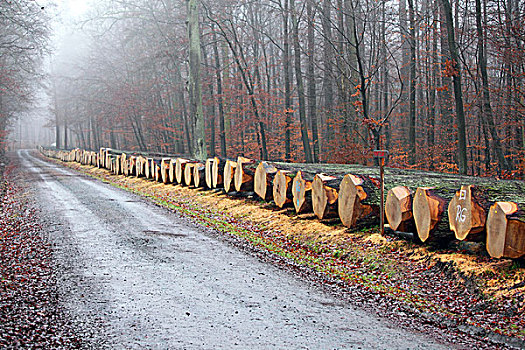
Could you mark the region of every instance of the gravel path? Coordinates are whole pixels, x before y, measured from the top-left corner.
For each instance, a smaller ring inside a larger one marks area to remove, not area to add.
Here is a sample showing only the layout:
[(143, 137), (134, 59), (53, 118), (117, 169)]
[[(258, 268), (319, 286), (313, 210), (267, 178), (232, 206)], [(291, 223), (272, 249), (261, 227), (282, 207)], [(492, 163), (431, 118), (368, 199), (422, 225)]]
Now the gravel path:
[(377, 349), (450, 349), (452, 345), (442, 345), (423, 335), (408, 332), (323, 292), (313, 285), (214, 238), (177, 215), (145, 202), (138, 197), (37, 158), (27, 151), (20, 151), (19, 155), (25, 168), (30, 172), (36, 187), (36, 198), (41, 207), (55, 247), (55, 258), (60, 268), (59, 279), (61, 301), (93, 347), (151, 349)]

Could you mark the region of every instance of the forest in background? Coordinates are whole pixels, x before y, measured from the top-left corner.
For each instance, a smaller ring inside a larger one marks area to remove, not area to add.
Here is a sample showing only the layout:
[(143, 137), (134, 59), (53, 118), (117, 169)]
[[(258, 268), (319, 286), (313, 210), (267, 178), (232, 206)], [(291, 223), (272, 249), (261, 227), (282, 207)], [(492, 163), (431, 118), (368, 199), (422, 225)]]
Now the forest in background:
[[(198, 2), (199, 50), (197, 78), (201, 98), (207, 156), (237, 156), (297, 162), (372, 163), (371, 150), (381, 148), (390, 151), (389, 166), (523, 179), (525, 171), (525, 89), (524, 85), (525, 1), (515, 0), (368, 0), (203, 0)], [(54, 65), (47, 82), (57, 147), (95, 149), (100, 147), (181, 154), (196, 154), (199, 112), (194, 104), (188, 29), (192, 23), (187, 8), (194, 0), (117, 0), (96, 2), (77, 26), (88, 38), (85, 49), (66, 66)], [(37, 50), (27, 50), (28, 60), (8, 59), (7, 39), (2, 39), (0, 66), (3, 76), (12, 78), (15, 89), (7, 85), (10, 79), (2, 79), (0, 129), (5, 130), (7, 117), (16, 116), (16, 109), (30, 102), (30, 88), (25, 95), (24, 84), (31, 86), (36, 78), (26, 79), (31, 70), (12, 68), (25, 62), (39, 63)], [(41, 33), (34, 33), (42, 52), (45, 47), (45, 10), (38, 14)], [(2, 2), (2, 29), (12, 29), (6, 9), (13, 10), (13, 4)], [(20, 16), (27, 16), (33, 1), (21, 1), (28, 6)]]

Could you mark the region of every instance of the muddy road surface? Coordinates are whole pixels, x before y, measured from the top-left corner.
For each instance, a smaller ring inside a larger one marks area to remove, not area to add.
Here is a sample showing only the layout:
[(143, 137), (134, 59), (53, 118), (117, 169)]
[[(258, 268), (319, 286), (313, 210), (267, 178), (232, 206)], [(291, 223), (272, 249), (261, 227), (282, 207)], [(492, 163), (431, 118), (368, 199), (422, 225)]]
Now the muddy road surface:
[(451, 349), (451, 344), (440, 344), (429, 336), (407, 331), (324, 292), (314, 285), (244, 252), (169, 211), (150, 204), (138, 197), (41, 159), (29, 151), (20, 151), (18, 155), (27, 171), (37, 205), (41, 208), (43, 219), (55, 246), (55, 257), (59, 272), (61, 302), (91, 348), (164, 349)]

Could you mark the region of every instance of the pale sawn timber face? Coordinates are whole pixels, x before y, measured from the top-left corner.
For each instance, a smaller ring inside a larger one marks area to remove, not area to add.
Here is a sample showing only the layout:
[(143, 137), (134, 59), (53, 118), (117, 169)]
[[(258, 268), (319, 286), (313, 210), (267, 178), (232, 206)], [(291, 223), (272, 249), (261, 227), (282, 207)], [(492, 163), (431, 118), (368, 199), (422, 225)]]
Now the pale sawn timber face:
[(392, 230), (397, 230), (401, 223), (403, 215), (402, 214), (401, 203), (406, 197), (408, 189), (404, 186), (398, 186), (388, 191), (386, 201), (385, 208), (385, 212), (387, 220)]
[(213, 178), (214, 158), (208, 158), (205, 163), (205, 179), (207, 187), (211, 189), (212, 188), (214, 188), (212, 178)]
[(267, 186), (267, 173), (265, 169), (264, 163), (266, 162), (262, 161), (258, 165), (255, 172), (254, 179), (254, 190), (257, 195), (261, 198), (264, 199), (266, 198)]
[(323, 219), (325, 212), (327, 204), (327, 196), (324, 188), (324, 184), (322, 179), (316, 174), (312, 183), (312, 202), (313, 210), (316, 215), (319, 219)]
[(306, 185), (306, 181), (302, 177), (301, 171), (298, 171), (296, 175), (293, 180), (292, 187), (293, 198), (293, 202), (296, 212), (299, 213), (302, 211), (303, 205), (305, 202)]
[(289, 171), (285, 171), (279, 170), (276, 174), (273, 181), (273, 198), (275, 203), (278, 207), (283, 208), (285, 204), (291, 202), (287, 195), (289, 186), (292, 181), (290, 177), (286, 175), (290, 173)]
[(351, 175), (347, 174), (344, 177), (340, 185), (339, 195), (338, 202), (338, 210), (339, 216), (343, 224), (347, 227), (352, 227), (355, 223), (357, 219), (356, 210), (359, 200), (357, 193), (357, 189)]
[(422, 242), (425, 242), (429, 237), (430, 227), (431, 223), (430, 210), (429, 199), (427, 195), (427, 190), (422, 188), (418, 188), (416, 192), (415, 197), (413, 203), (413, 211), (417, 232), (419, 237)]

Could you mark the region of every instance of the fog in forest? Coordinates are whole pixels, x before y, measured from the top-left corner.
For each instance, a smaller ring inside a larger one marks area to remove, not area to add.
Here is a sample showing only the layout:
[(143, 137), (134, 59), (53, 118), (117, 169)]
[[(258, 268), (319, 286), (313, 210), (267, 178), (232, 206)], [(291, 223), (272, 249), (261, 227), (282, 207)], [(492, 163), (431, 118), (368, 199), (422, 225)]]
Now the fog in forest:
[(40, 145), (69, 149), (77, 147), (94, 150), (105, 147), (134, 151), (180, 154), (201, 158), (218, 155), (225, 157), (247, 156), (252, 158), (301, 162), (350, 163), (371, 164), (373, 149), (387, 149), (391, 155), (389, 165), (477, 175), (494, 175), (522, 179), (525, 172), (524, 28), (525, 0), (479, 0), (475, 1), (439, 0), (364, 1), (354, 0), (200, 0), (90, 0), (22, 0), (14, 4), (2, 1), (4, 42), (0, 47), (2, 75), (5, 79), (1, 99), (0, 139), (4, 149), (31, 148)]

